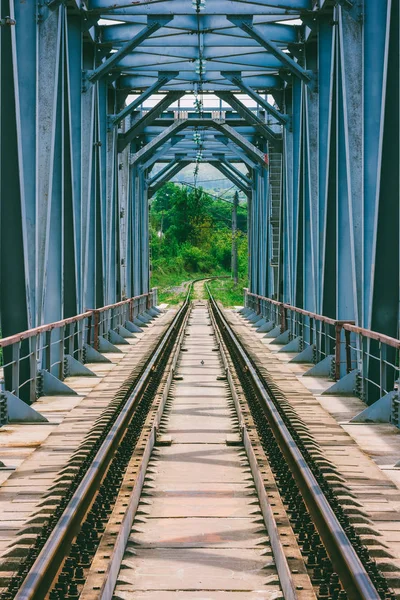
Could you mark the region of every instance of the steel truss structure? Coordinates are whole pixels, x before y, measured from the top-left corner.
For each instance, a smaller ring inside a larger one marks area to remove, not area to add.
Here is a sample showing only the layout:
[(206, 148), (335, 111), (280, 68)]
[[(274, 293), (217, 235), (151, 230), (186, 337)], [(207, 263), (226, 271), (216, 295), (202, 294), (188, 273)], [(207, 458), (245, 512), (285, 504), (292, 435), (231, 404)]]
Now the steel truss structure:
[[(0, 303), (3, 335), (9, 335), (149, 291), (148, 202), (154, 192), (187, 165), (200, 159), (215, 166), (249, 197), (249, 245), (250, 291), (337, 319), (351, 319), (361, 326), (398, 336), (399, 311), (399, 0), (190, 0), (56, 0), (20, 2), (1, 0), (1, 142)], [(181, 115), (175, 105), (186, 94), (197, 95), (196, 114)], [(221, 100), (219, 114), (205, 110), (201, 98), (211, 92)], [(162, 96), (149, 111), (143, 110), (143, 102), (157, 92)], [(243, 99), (243, 93), (258, 104), (255, 111)], [(151, 170), (161, 161), (161, 170)]]

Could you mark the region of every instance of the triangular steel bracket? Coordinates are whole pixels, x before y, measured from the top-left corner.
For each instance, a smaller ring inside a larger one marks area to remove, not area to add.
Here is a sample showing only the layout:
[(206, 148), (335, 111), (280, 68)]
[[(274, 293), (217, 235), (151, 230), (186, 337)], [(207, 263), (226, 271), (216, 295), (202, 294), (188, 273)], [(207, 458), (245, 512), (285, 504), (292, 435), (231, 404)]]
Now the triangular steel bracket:
[(314, 354), (315, 346), (313, 345), (308, 345), (298, 354), (289, 361), (289, 362), (302, 364), (303, 363), (312, 363)]
[(124, 326), (129, 332), (134, 333), (142, 333), (142, 329), (137, 325), (134, 323), (130, 321), (126, 321)]
[(97, 376), (83, 364), (71, 355), (65, 355), (66, 367), (66, 371), (68, 376)]
[(112, 361), (96, 350), (91, 346), (85, 343), (84, 347), (85, 355), (85, 359), (87, 363), (108, 363), (112, 362)]
[(48, 419), (12, 393), (8, 391), (5, 391), (1, 394), (6, 398), (7, 404), (8, 422), (13, 423), (39, 423), (48, 422)]
[(270, 330), (264, 337), (265, 338), (275, 338), (280, 335), (281, 330), (281, 326), (279, 325)]
[(115, 345), (105, 338), (101, 336), (99, 336), (98, 341), (98, 348), (99, 352), (104, 353), (121, 353), (122, 351), (118, 348)]
[(126, 328), (120, 325), (115, 328), (116, 331), (121, 337), (126, 338), (135, 338), (134, 334)]
[(267, 333), (271, 331), (275, 326), (275, 322), (273, 321), (268, 321), (256, 330), (256, 333)]
[(122, 336), (118, 333), (116, 329), (109, 331), (109, 341), (114, 345), (129, 345), (129, 342)]
[(275, 338), (271, 343), (271, 344), (284, 345), (288, 344), (290, 340), (290, 330), (286, 330)]
[(67, 396), (71, 395), (76, 396), (78, 395), (76, 391), (71, 388), (63, 382), (48, 371), (46, 370), (41, 370), (40, 375), (42, 379), (42, 396)]
[(392, 407), (392, 399), (398, 395), (398, 390), (393, 390), (382, 397), (371, 405), (366, 408), (351, 419), (349, 423), (391, 423)]
[(330, 377), (332, 370), (332, 363), (334, 359), (334, 355), (328, 355), (322, 360), (317, 363), (303, 374), (303, 376), (322, 377)]
[(280, 349), (277, 351), (280, 353), (296, 353), (300, 352), (302, 344), (302, 338), (299, 336), (292, 340)]
[(325, 395), (356, 396), (355, 391), (358, 375), (359, 377), (359, 370), (355, 369), (337, 381), (330, 387), (321, 394)]

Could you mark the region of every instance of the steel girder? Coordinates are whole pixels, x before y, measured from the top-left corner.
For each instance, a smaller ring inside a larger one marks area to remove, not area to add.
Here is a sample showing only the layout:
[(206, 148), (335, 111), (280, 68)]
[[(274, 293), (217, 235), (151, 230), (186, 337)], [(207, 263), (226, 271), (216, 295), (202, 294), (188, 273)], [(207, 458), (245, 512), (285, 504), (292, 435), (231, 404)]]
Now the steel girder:
[(336, 318), (354, 320), (361, 326), (397, 336), (399, 323), (399, 265), (398, 236), (395, 232), (399, 222), (399, 162), (398, 111), (392, 109), (399, 93), (398, 62), (398, 2), (385, 1), (379, 4), (366, 0), (364, 4), (364, 21), (355, 20), (351, 13), (340, 6), (335, 8), (333, 28), (330, 13), (319, 19), (318, 46), (314, 43), (306, 47), (308, 68), (312, 70), (319, 64), (319, 93), (313, 93), (297, 80), (285, 90), (285, 109), (293, 114), (293, 133), (285, 132), (285, 153), (284, 300), (292, 304)]
[[(249, 203), (250, 290), (340, 319), (353, 319), (359, 324), (396, 337), (399, 324), (399, 163), (398, 107), (399, 0), (367, 0), (352, 2), (321, 3), (319, 10), (311, 0), (289, 0), (245, 2), (234, 0), (206, 1), (206, 10), (197, 16), (190, 0), (149, 2), (87, 0), (84, 11), (77, 4), (1, 1), (2, 16), (10, 16), (10, 23), (1, 26), (1, 64), (0, 303), (3, 336), (148, 290), (148, 239), (146, 170), (157, 161), (173, 160), (177, 152), (190, 161), (197, 148), (184, 132), (191, 127), (206, 127), (204, 155), (210, 161), (221, 151), (228, 160), (243, 161), (252, 171), (252, 191)], [(278, 268), (272, 266), (271, 215), (271, 177), (265, 158), (275, 150), (268, 145), (267, 122), (258, 118), (235, 95), (244, 91), (283, 124), (281, 230)], [(240, 114), (244, 122), (190, 119), (183, 125), (158, 118), (173, 98), (198, 90), (228, 92), (232, 107)], [(141, 110), (139, 103), (153, 91), (171, 94), (148, 113)], [(204, 74), (194, 72), (200, 49), (207, 68)], [(129, 92), (141, 95), (128, 110), (123, 104)], [(302, 17), (304, 27), (295, 27), (284, 20)], [(100, 18), (110, 20), (110, 25), (96, 25)], [(278, 105), (263, 99), (272, 93)], [(140, 114), (128, 115), (131, 109), (140, 109)]]
[(147, 291), (148, 275), (145, 267), (133, 277), (130, 273), (138, 268), (137, 256), (147, 256), (147, 221), (142, 222), (139, 239), (135, 243), (139, 253), (132, 251), (132, 217), (137, 203), (141, 201), (141, 211), (135, 218), (147, 219), (142, 190), (133, 184), (128, 150), (117, 153), (117, 129), (107, 130), (107, 116), (121, 110), (117, 89), (103, 78), (82, 92), (82, 69), (92, 71), (96, 68), (95, 45), (87, 42), (82, 32), (83, 15), (69, 13), (64, 5), (46, 11), (37, 23), (37, 2), (15, 3), (11, 0), (2, 0), (2, 14), (12, 15), (16, 25), (1, 28), (1, 242), (1, 319), (3, 336), (83, 312), (87, 308), (102, 306)]

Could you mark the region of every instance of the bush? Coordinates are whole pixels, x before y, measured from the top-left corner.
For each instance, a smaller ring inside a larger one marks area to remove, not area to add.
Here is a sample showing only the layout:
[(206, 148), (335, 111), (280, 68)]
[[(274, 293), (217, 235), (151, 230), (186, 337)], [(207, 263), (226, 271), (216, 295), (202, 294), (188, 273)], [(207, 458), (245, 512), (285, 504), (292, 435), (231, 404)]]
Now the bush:
[(180, 254), (183, 261), (184, 268), (189, 272), (194, 272), (207, 273), (211, 271), (214, 267), (214, 263), (211, 256), (201, 248), (185, 243), (181, 248)]

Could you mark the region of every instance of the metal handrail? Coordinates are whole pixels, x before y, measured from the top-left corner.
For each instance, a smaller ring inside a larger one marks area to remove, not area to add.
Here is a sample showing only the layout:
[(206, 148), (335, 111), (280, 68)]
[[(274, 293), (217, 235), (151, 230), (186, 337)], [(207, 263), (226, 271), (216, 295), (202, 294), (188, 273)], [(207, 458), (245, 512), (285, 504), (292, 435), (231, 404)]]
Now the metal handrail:
[(83, 313), (54, 322), (46, 324), (0, 339), (0, 347), (3, 351), (2, 360), (0, 366), (3, 370), (5, 382), (0, 381), (0, 392), (6, 391), (30, 403), (42, 394), (40, 372), (46, 370), (62, 381), (66, 373), (67, 365), (66, 361), (68, 356), (85, 363), (85, 354), (87, 347), (91, 346), (98, 351), (100, 337), (108, 336), (110, 331), (124, 326), (127, 321), (133, 321), (137, 316), (156, 304), (157, 294), (157, 287), (147, 293), (138, 295), (116, 303), (93, 309), (88, 309)]
[(398, 389), (400, 381), (400, 340), (379, 332), (357, 326), (353, 320), (339, 320), (319, 314), (282, 302), (250, 292), (245, 288), (245, 305), (253, 309), (256, 313), (264, 316), (268, 313), (281, 328), (281, 333), (288, 330), (291, 337), (300, 337), (302, 345), (313, 346), (315, 351), (314, 362), (319, 362), (323, 357), (333, 356), (333, 362), (331, 374), (332, 378), (337, 380), (354, 370), (358, 371), (357, 393), (368, 405), (392, 391)]

